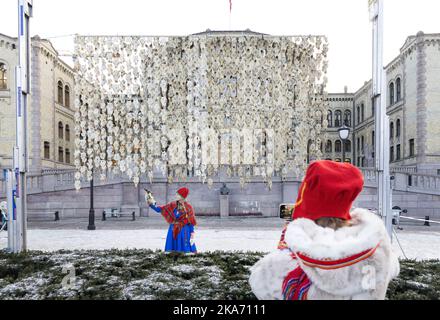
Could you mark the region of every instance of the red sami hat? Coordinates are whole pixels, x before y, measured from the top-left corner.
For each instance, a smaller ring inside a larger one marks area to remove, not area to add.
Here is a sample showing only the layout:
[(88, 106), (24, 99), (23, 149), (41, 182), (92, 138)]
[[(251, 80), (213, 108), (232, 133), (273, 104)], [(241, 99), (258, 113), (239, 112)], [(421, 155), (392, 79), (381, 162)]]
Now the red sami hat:
[(189, 193), (189, 189), (184, 187), (184, 188), (179, 189), (177, 192), (180, 196), (181, 195), (185, 200), (188, 197)]
[(351, 220), (350, 212), (353, 202), (362, 190), (364, 183), (364, 179), (360, 170), (351, 164), (345, 163), (339, 163), (325, 160), (327, 161), (317, 161), (311, 164), (308, 169), (303, 182), (300, 188), (298, 197), (293, 214), (293, 219), (304, 218), (315, 220), (325, 217), (339, 218), (345, 220)]

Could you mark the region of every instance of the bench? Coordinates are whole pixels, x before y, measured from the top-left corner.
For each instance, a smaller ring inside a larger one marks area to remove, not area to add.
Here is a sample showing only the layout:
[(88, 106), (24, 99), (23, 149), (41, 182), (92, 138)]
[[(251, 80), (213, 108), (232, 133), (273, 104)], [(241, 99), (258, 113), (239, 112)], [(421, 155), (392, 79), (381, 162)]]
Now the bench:
[(107, 218), (116, 218), (116, 219), (127, 216), (131, 217), (132, 221), (135, 221), (136, 219), (136, 215), (135, 211), (129, 212), (121, 212), (119, 209), (115, 208), (111, 208), (107, 209), (104, 209), (103, 213), (102, 214), (102, 221), (107, 221)]
[(60, 221), (60, 216), (59, 211), (50, 211), (32, 210), (28, 210), (27, 215), (27, 221)]

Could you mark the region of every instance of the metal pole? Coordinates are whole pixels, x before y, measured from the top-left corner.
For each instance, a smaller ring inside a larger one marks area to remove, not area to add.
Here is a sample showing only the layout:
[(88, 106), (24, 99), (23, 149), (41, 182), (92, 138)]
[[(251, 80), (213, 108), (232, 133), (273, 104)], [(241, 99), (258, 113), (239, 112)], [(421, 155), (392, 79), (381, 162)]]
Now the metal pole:
[(17, 246), (15, 238), (16, 232), (16, 212), (14, 194), (15, 196), (14, 183), (14, 175), (12, 170), (8, 169), (6, 172), (7, 197), (7, 205), (8, 207), (7, 212), (8, 216), (7, 225), (8, 231), (7, 229), (8, 235), (8, 252), (15, 252)]
[(15, 189), (16, 210), (15, 233), (14, 245), (12, 249), (13, 252), (27, 251), (27, 209), (26, 205), (27, 201), (26, 178), (26, 174), (28, 170), (27, 129), (27, 108), (28, 96), (30, 93), (30, 53), (31, 49), (30, 28), (30, 19), (32, 16), (33, 0), (18, 0), (18, 65), (16, 69), (16, 143), (14, 147), (14, 159)]
[(383, 65), (383, 6), (384, 0), (369, 0), (370, 19), (373, 24), (373, 68), (372, 91), (372, 102), (375, 107), (375, 123), (376, 141), (375, 160), (376, 176), (378, 184), (377, 195), (378, 193), (378, 213), (383, 218), (388, 233), (392, 240), (392, 236), (391, 191), (391, 183), (389, 169), (389, 121), (386, 112), (386, 74)]
[(89, 217), (89, 221), (88, 230), (96, 230), (95, 221), (94, 199), (94, 193), (93, 195), (94, 187), (94, 183), (93, 174), (93, 170), (92, 172), (92, 178), (90, 182), (90, 204)]
[(343, 141), (342, 152), (342, 163), (345, 163), (345, 154), (346, 140), (341, 140)]

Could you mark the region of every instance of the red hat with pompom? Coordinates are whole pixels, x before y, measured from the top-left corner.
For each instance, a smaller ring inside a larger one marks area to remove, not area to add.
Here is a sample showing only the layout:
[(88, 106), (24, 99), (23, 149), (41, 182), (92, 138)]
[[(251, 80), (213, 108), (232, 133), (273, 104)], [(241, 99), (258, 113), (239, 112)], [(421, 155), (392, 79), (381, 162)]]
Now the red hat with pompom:
[(314, 221), (324, 217), (339, 218), (345, 220), (351, 220), (350, 211), (354, 201), (363, 189), (364, 181), (363, 175), (359, 169), (352, 165), (347, 163), (340, 163), (324, 160), (326, 161), (317, 161), (311, 164), (308, 169), (303, 182), (300, 187), (299, 193), (293, 213), (293, 219), (304, 218), (310, 219)]
[(188, 197), (189, 193), (189, 189), (184, 187), (184, 188), (179, 189), (177, 192), (177, 193), (185, 199)]

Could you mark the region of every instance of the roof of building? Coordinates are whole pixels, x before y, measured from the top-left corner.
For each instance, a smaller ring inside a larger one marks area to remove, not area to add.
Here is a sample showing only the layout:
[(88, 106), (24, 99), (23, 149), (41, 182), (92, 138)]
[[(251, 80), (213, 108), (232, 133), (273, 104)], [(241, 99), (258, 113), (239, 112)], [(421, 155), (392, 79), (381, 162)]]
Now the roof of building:
[(196, 35), (247, 35), (264, 36), (268, 36), (268, 34), (265, 34), (253, 31), (249, 29), (241, 30), (214, 30), (206, 29), (205, 31), (198, 33), (192, 34), (193, 36)]

